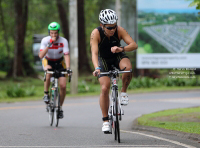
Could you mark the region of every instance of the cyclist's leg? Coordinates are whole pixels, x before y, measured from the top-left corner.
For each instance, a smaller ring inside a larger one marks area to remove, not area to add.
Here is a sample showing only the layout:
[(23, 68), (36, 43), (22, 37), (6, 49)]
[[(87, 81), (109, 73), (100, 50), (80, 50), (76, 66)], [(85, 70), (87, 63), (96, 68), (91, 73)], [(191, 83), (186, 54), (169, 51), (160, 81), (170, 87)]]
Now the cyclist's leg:
[[(46, 74), (46, 81), (44, 83), (44, 101), (48, 103), (48, 100), (46, 99), (50, 99), (48, 97), (49, 93), (49, 89), (50, 83), (51, 74)], [(46, 69), (51, 69), (52, 68), (51, 65), (48, 65), (48, 60), (44, 58), (42, 61), (42, 63), (44, 71), (48, 70)]]
[[(122, 76), (122, 86), (120, 98), (121, 100), (121, 105), (128, 105), (129, 100), (128, 98), (128, 94), (126, 93), (128, 85), (129, 85), (132, 78), (132, 73), (124, 73)], [(131, 63), (129, 59), (125, 54), (126, 53), (121, 53), (118, 55), (119, 67), (120, 69), (124, 69), (126, 66), (126, 69), (124, 70), (129, 71), (131, 68), (132, 70), (132, 66)]]
[[(60, 103), (62, 109), (62, 105), (63, 105), (66, 93), (66, 75), (61, 74), (59, 79), (60, 91)], [(64, 61), (64, 58), (63, 58), (59, 65), (59, 68), (62, 69), (66, 69), (66, 65)]]
[(60, 105), (62, 106), (63, 105), (66, 93), (66, 77), (61, 77), (59, 78), (60, 92)]
[(110, 132), (111, 128), (111, 127), (108, 116), (109, 102), (109, 98), (110, 82), (110, 78), (107, 76), (102, 76), (104, 77), (100, 77), (99, 80), (101, 89), (100, 100), (99, 99), (100, 106), (102, 113), (103, 119), (102, 117), (103, 121), (102, 130), (104, 133), (109, 132)]
[[(59, 114), (59, 118), (63, 118), (64, 117), (63, 113), (62, 106), (63, 105), (66, 93), (66, 76), (63, 74), (61, 74), (59, 78), (59, 82), (60, 90), (59, 95), (60, 93), (60, 107)], [(59, 67), (59, 69), (66, 69), (66, 65), (65, 64), (64, 59), (60, 62)]]
[[(106, 122), (109, 121), (104, 119), (108, 117), (109, 102), (109, 98), (110, 82), (110, 77), (109, 77), (105, 75), (100, 75), (99, 79), (101, 91), (100, 96), (100, 101), (99, 99), (100, 106), (104, 120), (104, 122)], [(101, 69), (100, 71), (103, 72), (109, 71), (110, 69), (110, 65), (108, 61), (108, 60), (105, 59), (101, 57), (98, 57), (98, 64)]]
[[(99, 78), (100, 86), (101, 90), (99, 104), (100, 102), (100, 106), (102, 113), (103, 118), (108, 117), (109, 102), (109, 98), (110, 82), (110, 78), (107, 76), (103, 76)], [(103, 121), (106, 122), (108, 122), (108, 120)]]
[[(101, 92), (100, 94), (100, 98), (99, 102), (102, 113), (103, 118), (101, 119), (103, 119), (103, 123), (102, 130), (104, 132), (109, 132), (110, 130), (110, 126), (111, 128), (109, 121), (108, 123), (109, 118), (108, 117), (109, 101), (109, 97), (110, 83), (110, 77), (104, 75), (100, 75), (99, 81), (100, 83)], [(98, 62), (100, 69), (101, 67), (101, 72), (109, 71), (110, 67), (109, 63), (104, 59), (100, 57), (98, 59), (99, 64)]]
[[(125, 73), (123, 74), (122, 75), (122, 83), (123, 83), (121, 92), (126, 92), (127, 90), (128, 85), (129, 85), (132, 78), (132, 73)], [(125, 67), (127, 68), (124, 70), (128, 71), (133, 68), (132, 67), (130, 60), (128, 58), (124, 58), (120, 61), (119, 65), (121, 70), (122, 69)]]
[[(132, 65), (129, 58), (127, 58), (129, 57), (124, 54), (126, 53), (120, 53), (118, 56), (117, 60), (119, 65), (120, 70), (121, 69), (124, 69), (126, 67), (125, 71), (130, 71), (128, 70), (132, 69)], [(127, 90), (128, 85), (129, 85), (132, 78), (132, 73), (125, 73), (123, 74), (122, 75), (122, 81), (123, 85), (122, 83), (122, 88), (121, 92), (126, 92)]]

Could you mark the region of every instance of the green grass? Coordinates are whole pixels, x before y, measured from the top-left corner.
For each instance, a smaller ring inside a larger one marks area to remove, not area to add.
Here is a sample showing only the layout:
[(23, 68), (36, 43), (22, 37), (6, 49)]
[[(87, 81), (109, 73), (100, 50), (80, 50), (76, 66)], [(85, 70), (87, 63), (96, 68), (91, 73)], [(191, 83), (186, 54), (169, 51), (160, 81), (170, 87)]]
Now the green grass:
[[(34, 98), (41, 97), (43, 94), (44, 86), (43, 88), (43, 83), (40, 79), (36, 79), (27, 77), (26, 78), (8, 79), (2, 79), (0, 82), (0, 102), (14, 102), (22, 100), (32, 100)], [(20, 89), (24, 91), (24, 92), (30, 96), (21, 97), (9, 97), (8, 92), (13, 93), (18, 90)], [(32, 92), (33, 94), (31, 94)]]
[[(26, 101), (37, 100), (41, 100), (43, 96), (43, 89), (44, 91), (43, 81), (37, 78), (25, 77), (20, 77), (16, 79), (7, 79), (3, 77), (0, 77), (1, 81), (0, 82), (0, 102), (13, 102)], [(133, 78), (130, 84), (128, 89), (128, 93), (140, 93), (153, 92), (172, 91), (176, 91), (180, 90), (185, 91), (189, 90), (200, 89), (200, 86), (178, 86), (170, 85), (164, 86), (163, 80), (164, 82), (168, 82), (169, 80), (168, 79), (160, 80), (155, 80), (148, 78)], [(79, 77), (78, 88), (78, 94), (74, 95), (70, 94), (70, 85), (71, 84), (67, 83), (67, 92), (66, 97), (90, 96), (99, 95), (100, 93), (100, 86), (98, 81), (97, 78), (91, 75), (89, 76), (83, 76)], [(121, 79), (119, 82), (119, 91), (121, 88)], [(42, 72), (38, 74), (43, 77), (43, 72)], [(0, 76), (1, 74), (6, 76), (0, 72)], [(172, 83), (174, 84), (180, 84), (178, 83)]]
[(200, 128), (199, 124), (200, 118), (200, 107), (195, 107), (193, 108), (177, 108), (179, 109), (166, 110), (149, 114), (143, 115), (137, 119), (139, 125), (155, 127), (161, 128), (178, 131), (189, 133), (200, 134)]

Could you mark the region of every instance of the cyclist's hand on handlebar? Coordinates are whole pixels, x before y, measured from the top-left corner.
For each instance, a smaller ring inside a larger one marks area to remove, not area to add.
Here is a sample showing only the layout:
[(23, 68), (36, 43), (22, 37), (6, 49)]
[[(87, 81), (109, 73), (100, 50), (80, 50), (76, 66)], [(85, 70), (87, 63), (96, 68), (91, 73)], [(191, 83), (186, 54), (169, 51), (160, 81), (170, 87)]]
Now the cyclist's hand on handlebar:
[(94, 76), (96, 76), (100, 75), (100, 69), (96, 69), (93, 73)]
[(71, 69), (67, 69), (68, 75), (69, 76), (71, 76), (73, 72), (72, 71)]

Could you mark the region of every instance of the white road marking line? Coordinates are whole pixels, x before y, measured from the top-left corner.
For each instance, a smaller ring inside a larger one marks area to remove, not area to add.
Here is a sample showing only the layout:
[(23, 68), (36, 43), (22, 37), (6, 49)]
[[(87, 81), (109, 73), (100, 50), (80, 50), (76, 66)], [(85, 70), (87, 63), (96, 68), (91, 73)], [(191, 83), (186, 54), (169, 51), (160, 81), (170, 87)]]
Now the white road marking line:
[(31, 147), (33, 148), (37, 147), (38, 148), (38, 147), (45, 148), (56, 148), (58, 147), (63, 148), (61, 147), (68, 148), (68, 147), (71, 148), (75, 147), (80, 148), (85, 148), (83, 147), (92, 148), (107, 148), (111, 147), (122, 148), (132, 148), (130, 147), (137, 148), (170, 148), (170, 146), (166, 145), (93, 145), (89, 146), (0, 146), (0, 147), (7, 148), (31, 148)]
[(143, 135), (144, 136), (153, 138), (165, 141), (175, 144), (181, 146), (188, 148), (197, 148), (186, 144), (185, 144), (175, 141), (163, 138), (155, 136), (142, 133), (129, 131), (119, 130), (126, 133), (129, 133)]

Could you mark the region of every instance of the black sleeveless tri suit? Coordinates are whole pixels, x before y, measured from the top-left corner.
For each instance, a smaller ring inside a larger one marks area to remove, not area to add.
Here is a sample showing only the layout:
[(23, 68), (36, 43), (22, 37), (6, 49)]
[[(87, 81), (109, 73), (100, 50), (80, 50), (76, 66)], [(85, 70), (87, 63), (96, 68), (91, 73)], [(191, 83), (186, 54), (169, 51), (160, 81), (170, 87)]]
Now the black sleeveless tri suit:
[(101, 27), (97, 27), (98, 30), (100, 34), (100, 43), (98, 45), (99, 50), (98, 57), (98, 62), (100, 69), (101, 67), (101, 72), (106, 72), (112, 69), (111, 66), (112, 65), (119, 69), (119, 64), (122, 58), (128, 58), (128, 56), (126, 56), (125, 52), (116, 53), (112, 53), (111, 51), (111, 47), (116, 46), (120, 47), (121, 46), (120, 41), (118, 35), (118, 33), (117, 28), (113, 36), (110, 37), (110, 40), (104, 33), (104, 32)]

